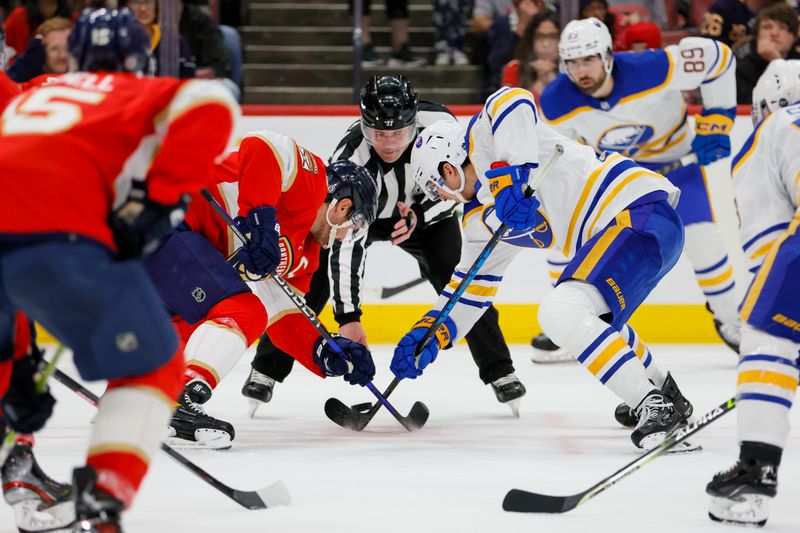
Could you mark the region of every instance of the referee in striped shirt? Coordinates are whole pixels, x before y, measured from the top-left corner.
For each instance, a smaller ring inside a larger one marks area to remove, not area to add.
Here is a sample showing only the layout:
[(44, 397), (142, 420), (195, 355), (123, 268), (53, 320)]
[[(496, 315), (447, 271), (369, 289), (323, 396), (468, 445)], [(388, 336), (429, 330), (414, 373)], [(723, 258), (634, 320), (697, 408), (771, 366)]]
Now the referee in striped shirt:
[[(376, 177), (379, 194), (378, 215), (364, 239), (345, 243), (336, 241), (330, 250), (323, 250), (320, 265), (329, 262), (331, 281), (327, 279), (327, 268), (316, 271), (306, 301), (319, 314), (333, 290), (334, 314), (341, 335), (366, 345), (367, 337), (360, 321), (366, 249), (374, 242), (390, 241), (417, 259), (421, 273), (439, 294), (448, 282), (460, 258), (461, 246), (460, 226), (453, 201), (431, 202), (417, 189), (409, 173), (412, 144), (419, 130), (436, 121), (455, 118), (445, 106), (430, 102), (419, 102), (416, 92), (404, 76), (373, 76), (362, 91), (361, 119), (350, 127), (333, 154), (332, 160), (347, 159), (364, 166)], [(525, 388), (515, 375), (508, 348), (499, 327), (497, 310), (492, 305), (465, 337), (482, 381), (492, 386), (499, 401), (505, 403), (525, 395)], [(275, 381), (282, 382), (291, 370), (293, 359), (279, 350), (264, 335), (260, 341), (250, 376), (241, 393), (255, 401), (269, 401)]]

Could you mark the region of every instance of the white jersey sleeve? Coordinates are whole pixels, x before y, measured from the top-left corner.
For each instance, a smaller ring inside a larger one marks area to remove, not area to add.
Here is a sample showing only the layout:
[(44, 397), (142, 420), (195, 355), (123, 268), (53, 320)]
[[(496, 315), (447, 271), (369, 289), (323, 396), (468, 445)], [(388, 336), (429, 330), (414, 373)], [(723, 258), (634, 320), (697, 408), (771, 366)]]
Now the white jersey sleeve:
[(800, 103), (774, 112), (759, 124), (732, 161), (732, 173), (735, 199), (740, 222), (741, 241), (749, 268), (753, 271), (759, 267), (776, 239), (787, 229), (800, 204), (800, 116)]
[(539, 164), (539, 153), (536, 129), (535, 127), (539, 120), (538, 111), (531, 93), (523, 89), (512, 89), (504, 92), (500, 90), (487, 100), (484, 109), (485, 115), (491, 125), (496, 161), (504, 161), (511, 165), (521, 165), (527, 163)]
[(666, 48), (673, 70), (671, 85), (676, 88), (683, 91), (700, 89), (703, 100), (704, 109), (719, 108), (728, 109), (736, 106), (736, 59), (729, 47), (725, 44), (711, 39), (699, 37), (688, 37), (681, 40), (678, 45), (672, 45)]

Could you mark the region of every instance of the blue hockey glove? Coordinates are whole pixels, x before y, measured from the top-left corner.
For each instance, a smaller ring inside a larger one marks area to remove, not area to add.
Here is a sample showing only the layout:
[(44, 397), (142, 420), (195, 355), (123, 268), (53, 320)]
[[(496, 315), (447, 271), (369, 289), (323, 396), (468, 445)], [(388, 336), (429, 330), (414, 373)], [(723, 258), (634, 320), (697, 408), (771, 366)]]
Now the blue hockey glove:
[(701, 115), (695, 117), (695, 136), (692, 142), (692, 150), (696, 153), (700, 166), (705, 166), (730, 155), (731, 149), (729, 134), (732, 128), (735, 115), (735, 108), (727, 109), (717, 109), (704, 109)]
[(150, 253), (156, 250), (162, 238), (168, 235), (182, 222), (189, 204), (189, 196), (184, 196), (175, 204), (163, 204), (152, 201), (146, 195), (146, 186), (144, 182), (135, 181), (128, 201), (110, 214), (109, 224), (118, 250), (118, 258), (123, 259), (129, 259)]
[(5, 420), (10, 427), (19, 433), (33, 433), (41, 429), (51, 416), (55, 402), (54, 398), (46, 388), (40, 395), (36, 390), (36, 377), (37, 365), (34, 358), (27, 356), (22, 359), (15, 361), (8, 390), (0, 403)]
[(281, 253), (279, 245), (280, 227), (276, 219), (276, 209), (270, 205), (251, 209), (245, 217), (236, 217), (235, 222), (242, 232), (249, 235), (250, 243), (244, 245), (236, 252), (236, 258), (247, 271), (260, 276), (265, 276), (273, 272), (279, 264), (281, 259)]
[(435, 360), (440, 349), (450, 347), (457, 330), (454, 322), (448, 317), (437, 329), (434, 335), (421, 350), (418, 360), (415, 360), (415, 353), (419, 344), (440, 313), (437, 311), (430, 311), (421, 320), (417, 322), (407, 334), (402, 337), (396, 348), (390, 365), (390, 369), (398, 379), (414, 379), (422, 374), (424, 369)]
[(499, 220), (512, 229), (522, 231), (526, 231), (536, 226), (540, 221), (537, 210), (540, 205), (539, 201), (534, 197), (526, 197), (523, 191), (528, 182), (528, 175), (533, 166), (529, 164), (510, 166), (501, 162), (492, 163), (492, 169), (486, 172), (486, 176), (489, 180), (490, 190), (495, 198), (495, 211)]
[(354, 385), (365, 385), (373, 380), (375, 373), (375, 366), (370, 351), (363, 345), (339, 335), (332, 335), (334, 343), (341, 349), (342, 355), (321, 336), (315, 341), (313, 358), (316, 364), (320, 366), (326, 376), (343, 376), (346, 381)]

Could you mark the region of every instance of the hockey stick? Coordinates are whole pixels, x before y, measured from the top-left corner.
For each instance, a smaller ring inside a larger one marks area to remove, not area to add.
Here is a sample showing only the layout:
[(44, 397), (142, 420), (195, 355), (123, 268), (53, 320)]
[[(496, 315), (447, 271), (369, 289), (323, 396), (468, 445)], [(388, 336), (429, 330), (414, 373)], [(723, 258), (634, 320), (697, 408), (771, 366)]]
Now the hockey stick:
[[(415, 357), (418, 358), (423, 347), (430, 341), (438, 327), (445, 321), (456, 304), (488, 258), (493, 250), (510, 228), (506, 225), (501, 223), (465, 275), (454, 292), (446, 302), (439, 314), (417, 346)], [(338, 425), (359, 431), (363, 430), (380, 408), (380, 404), (376, 403), (366, 412), (361, 412), (362, 404), (348, 407), (338, 399), (331, 398), (326, 402), (325, 409), (326, 415)], [(525, 190), (525, 197), (531, 197), (538, 185), (564, 151), (562, 145), (556, 143), (553, 153), (529, 186)], [(388, 396), (396, 387), (400, 380), (395, 377), (392, 381), (384, 394)]]
[(517, 489), (510, 490), (506, 495), (503, 501), (502, 506), (505, 511), (533, 513), (563, 513), (585, 503), (597, 495), (665, 453), (690, 436), (696, 433), (735, 408), (735, 398), (731, 398), (704, 415), (694, 422), (678, 429), (670, 435), (658, 446), (637, 458), (583, 492), (567, 496), (555, 496), (529, 492)]
[[(162, 441), (161, 450), (204, 481), (245, 508), (253, 510), (270, 508), (280, 504), (289, 505), (291, 498), (286, 487), (282, 481), (277, 481), (271, 485), (255, 491), (244, 491), (232, 488), (217, 479)], [(99, 399), (94, 393), (60, 370), (54, 368), (53, 377), (62, 384), (92, 405), (98, 407)]]
[[(36, 394), (42, 394), (46, 389), (47, 382), (55, 369), (55, 366), (60, 358), (64, 350), (64, 344), (58, 344), (52, 359), (41, 372), (35, 383), (35, 388)], [(6, 435), (0, 447), (0, 467), (4, 464), (16, 442), (18, 432), (14, 430), (10, 430)], [(37, 346), (35, 353), (41, 354)]]
[(381, 299), (386, 299), (401, 293), (420, 284), (421, 284), (428, 280), (424, 277), (421, 277), (394, 287), (381, 287), (379, 295)]
[[(350, 367), (352, 364), (342, 350), (319, 320), (314, 311), (307, 306), (303, 298), (294, 291), (276, 271), (269, 274), (283, 292), (309, 321), (314, 328), (342, 359), (346, 361)], [(386, 399), (371, 381), (365, 385), (408, 432), (418, 429), (424, 425), (424, 419), (421, 425), (417, 414), (413, 409), (407, 417), (402, 416)], [(244, 244), (249, 244), (249, 240), (237, 227), (229, 215), (216, 200), (207, 189), (202, 189), (201, 193), (211, 206), (221, 217), (240, 241)]]
[(666, 176), (667, 174), (685, 166), (687, 166), (698, 162), (697, 156), (693, 153), (683, 157), (678, 160), (663, 166), (655, 170), (656, 173)]

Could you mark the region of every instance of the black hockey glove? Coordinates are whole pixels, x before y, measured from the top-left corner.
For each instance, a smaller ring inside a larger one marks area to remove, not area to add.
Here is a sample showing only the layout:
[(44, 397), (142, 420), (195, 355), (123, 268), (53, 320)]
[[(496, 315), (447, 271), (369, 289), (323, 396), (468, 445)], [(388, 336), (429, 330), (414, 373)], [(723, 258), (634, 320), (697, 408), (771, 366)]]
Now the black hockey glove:
[(36, 392), (36, 381), (37, 363), (33, 357), (27, 356), (15, 362), (8, 391), (0, 402), (6, 422), (11, 428), (19, 433), (33, 433), (41, 429), (52, 414), (55, 400), (47, 388), (40, 394)]
[(182, 222), (188, 207), (189, 197), (184, 195), (178, 203), (170, 205), (160, 204), (147, 198), (143, 182), (135, 182), (134, 186), (128, 201), (111, 214), (109, 223), (118, 249), (118, 258), (123, 259), (129, 259), (153, 252), (158, 246), (161, 239), (169, 234)]

